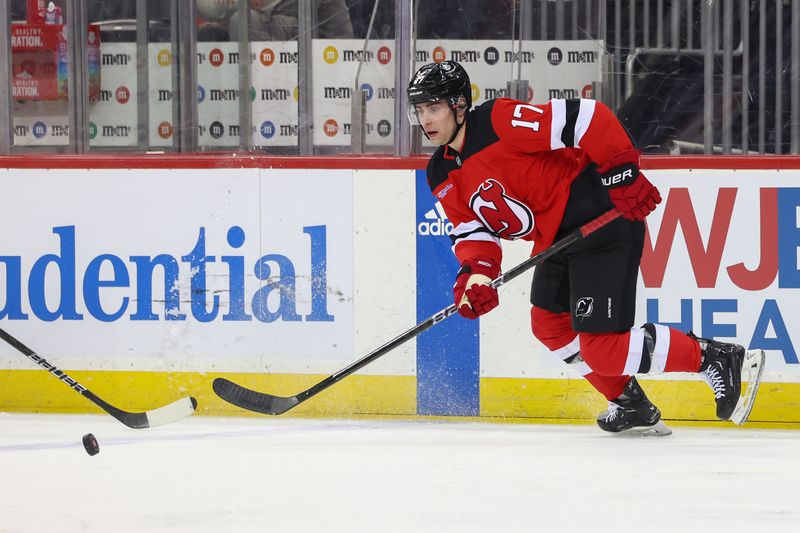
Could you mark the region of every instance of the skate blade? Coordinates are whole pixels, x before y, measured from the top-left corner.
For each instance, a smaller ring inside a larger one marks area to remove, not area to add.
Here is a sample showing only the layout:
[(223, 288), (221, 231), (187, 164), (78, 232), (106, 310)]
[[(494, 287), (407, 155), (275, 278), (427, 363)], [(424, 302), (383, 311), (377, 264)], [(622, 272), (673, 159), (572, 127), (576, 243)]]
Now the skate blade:
[(627, 429), (613, 434), (615, 437), (662, 437), (671, 435), (672, 431), (669, 427), (665, 425), (663, 421), (659, 420), (654, 426), (640, 426)]
[(748, 381), (746, 390), (742, 394), (730, 419), (735, 425), (743, 425), (748, 419), (754, 405), (764, 369), (765, 359), (765, 354), (763, 350), (747, 351), (743, 364), (742, 381)]

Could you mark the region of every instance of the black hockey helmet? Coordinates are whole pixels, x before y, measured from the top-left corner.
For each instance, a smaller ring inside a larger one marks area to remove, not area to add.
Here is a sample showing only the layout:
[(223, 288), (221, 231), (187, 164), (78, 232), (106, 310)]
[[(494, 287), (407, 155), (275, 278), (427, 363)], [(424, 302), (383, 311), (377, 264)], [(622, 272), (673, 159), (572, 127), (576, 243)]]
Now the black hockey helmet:
[[(444, 99), (454, 111), (458, 108), (468, 110), (472, 107), (472, 95), (470, 79), (465, 69), (458, 63), (454, 61), (441, 61), (443, 62), (426, 64), (417, 71), (408, 86), (407, 91), (409, 102), (409, 107), (413, 109), (414, 105)], [(409, 108), (409, 118), (413, 119), (412, 114)]]

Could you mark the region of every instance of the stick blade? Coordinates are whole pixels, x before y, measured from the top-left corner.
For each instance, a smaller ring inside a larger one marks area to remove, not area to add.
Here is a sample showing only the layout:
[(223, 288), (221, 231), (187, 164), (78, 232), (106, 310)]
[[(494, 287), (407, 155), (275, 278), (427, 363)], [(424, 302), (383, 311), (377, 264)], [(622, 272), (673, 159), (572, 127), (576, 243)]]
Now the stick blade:
[(153, 410), (148, 411), (144, 413), (147, 417), (148, 427), (152, 427), (169, 424), (190, 416), (195, 412), (197, 405), (196, 399), (192, 397), (186, 397), (177, 401)]
[(279, 415), (287, 411), (300, 403), (296, 396), (287, 398), (259, 392), (249, 389), (223, 378), (216, 378), (213, 382), (212, 386), (215, 393), (221, 398), (227, 402), (247, 410), (264, 414), (275, 415)]
[(83, 395), (123, 424), (132, 429), (143, 429), (168, 424), (180, 420), (193, 414), (197, 405), (196, 399), (192, 397), (187, 397), (155, 409), (143, 412), (130, 412), (122, 410), (106, 402), (89, 391), (85, 391)]

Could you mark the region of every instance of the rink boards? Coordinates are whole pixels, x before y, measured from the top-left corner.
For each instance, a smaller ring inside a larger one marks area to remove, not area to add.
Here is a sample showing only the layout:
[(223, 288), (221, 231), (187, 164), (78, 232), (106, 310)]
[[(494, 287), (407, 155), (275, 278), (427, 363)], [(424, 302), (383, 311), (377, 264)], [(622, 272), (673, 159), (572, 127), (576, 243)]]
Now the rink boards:
[[(344, 367), (450, 304), (454, 264), (447, 235), (449, 222), (426, 188), (423, 159), (284, 159), (180, 157), (156, 159), (55, 158), (37, 163), (7, 157), (0, 170), (4, 193), (0, 201), (0, 326), (102, 397), (125, 409), (147, 409), (190, 393), (199, 400), (199, 414), (245, 414), (215, 397), (209, 383), (220, 375), (259, 390), (291, 396)], [(637, 320), (665, 323), (706, 336), (729, 338), (768, 352), (765, 381), (751, 420), (769, 423), (800, 422), (796, 406), (800, 398), (800, 304), (800, 162), (795, 158), (718, 158), (714, 160), (679, 158), (650, 158), (648, 177), (659, 186), (665, 201), (649, 219), (640, 279)], [(501, 288), (501, 307), (475, 323), (452, 317), (299, 407), (296, 414), (335, 416), (361, 414), (486, 416), (514, 418), (587, 419), (604, 407), (604, 402), (581, 378), (552, 357), (530, 334), (528, 274)], [(5, 344), (0, 347), (0, 411), (95, 412), (92, 405)], [(690, 375), (669, 375), (645, 380), (648, 392), (670, 419), (713, 420), (713, 401), (708, 388)], [(531, 245), (515, 241), (504, 247), (504, 270), (526, 259)]]

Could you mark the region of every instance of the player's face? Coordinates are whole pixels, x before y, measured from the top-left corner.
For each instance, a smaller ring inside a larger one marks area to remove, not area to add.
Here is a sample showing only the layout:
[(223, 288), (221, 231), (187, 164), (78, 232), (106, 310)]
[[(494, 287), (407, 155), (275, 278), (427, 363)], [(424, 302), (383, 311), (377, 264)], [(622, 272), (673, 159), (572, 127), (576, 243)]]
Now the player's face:
[(433, 102), (416, 104), (415, 111), (419, 124), (424, 130), (433, 144), (438, 145), (443, 145), (449, 140), (455, 131), (456, 125), (452, 110), (445, 100), (440, 100)]

